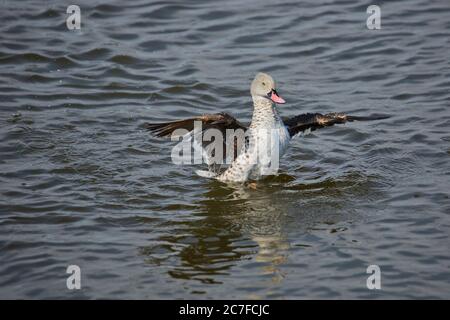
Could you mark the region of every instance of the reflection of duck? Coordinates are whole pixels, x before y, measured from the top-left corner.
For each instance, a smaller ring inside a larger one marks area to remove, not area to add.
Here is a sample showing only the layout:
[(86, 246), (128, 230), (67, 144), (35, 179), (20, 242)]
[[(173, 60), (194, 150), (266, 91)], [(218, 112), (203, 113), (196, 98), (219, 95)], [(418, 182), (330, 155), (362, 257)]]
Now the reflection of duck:
[[(228, 145), (234, 151), (228, 153), (223, 149), (217, 159), (212, 160), (211, 147), (211, 143), (205, 143), (203, 138), (201, 142), (205, 152), (209, 156), (210, 172), (198, 171), (201, 176), (213, 177), (221, 181), (229, 181), (240, 182), (252, 179), (260, 179), (263, 175), (274, 174), (278, 169), (279, 159), (285, 152), (292, 138), (302, 132), (313, 130), (351, 121), (372, 120), (384, 119), (386, 116), (373, 116), (363, 117), (351, 116), (340, 113), (321, 114), (317, 113), (309, 113), (300, 115), (287, 119), (282, 119), (274, 105), (286, 103), (277, 93), (275, 83), (270, 75), (263, 73), (258, 73), (250, 86), (254, 107), (251, 125), (244, 125), (227, 113), (207, 114), (197, 117), (171, 122), (155, 124), (146, 124), (146, 127), (159, 137), (170, 136), (177, 136), (191, 132), (196, 132), (196, 122), (202, 124), (200, 132), (204, 133), (211, 129), (217, 129), (221, 134), (221, 139), (226, 150)], [(223, 164), (223, 155), (235, 159), (224, 172), (216, 172), (210, 169), (214, 167), (214, 164)], [(229, 135), (230, 130), (240, 130), (242, 134), (236, 143), (234, 137), (230, 143), (223, 138)]]
[(257, 243), (259, 248), (257, 256), (255, 257), (255, 261), (264, 263), (267, 265), (263, 269), (263, 273), (273, 275), (272, 280), (277, 283), (282, 281), (284, 278), (284, 274), (279, 270), (278, 266), (280, 266), (287, 261), (287, 257), (289, 248), (289, 242), (280, 234), (278, 235), (266, 236), (262, 236), (258, 235), (251, 238)]
[(284, 276), (279, 267), (286, 262), (290, 245), (284, 230), (287, 209), (283, 203), (275, 200), (273, 193), (266, 190), (259, 190), (250, 193), (248, 189), (242, 188), (236, 188), (234, 192), (234, 196), (240, 199), (249, 199), (242, 208), (242, 214), (240, 223), (242, 232), (249, 236), (251, 240), (257, 244), (257, 252), (253, 260), (262, 264), (261, 274), (272, 275), (272, 282), (281, 282)]
[(284, 277), (279, 267), (285, 262), (288, 252), (289, 244), (284, 234), (284, 212), (288, 211), (272, 197), (273, 193), (262, 190), (248, 192), (245, 188), (237, 186), (233, 188), (220, 185), (215, 182), (211, 182), (211, 188), (202, 200), (197, 204), (199, 211), (196, 216), (203, 219), (183, 223), (182, 229), (177, 231), (180, 235), (169, 237), (164, 237), (164, 241), (168, 240), (180, 248), (181, 265), (171, 269), (169, 273), (173, 278), (196, 280), (206, 283), (220, 283), (221, 276), (228, 274), (228, 270), (239, 265), (239, 262), (250, 258), (257, 263), (255, 272), (270, 277), (272, 282), (280, 282)]
[(329, 178), (313, 184), (295, 184), (294, 176), (282, 175), (274, 176), (261, 183), (256, 191), (240, 185), (225, 185), (216, 181), (207, 181), (205, 185), (206, 193), (202, 192), (197, 195), (199, 200), (192, 204), (189, 213), (161, 226), (162, 230), (152, 224), (152, 232), (159, 235), (156, 241), (141, 249), (149, 264), (163, 265), (169, 276), (182, 282), (184, 287), (200, 293), (221, 291), (221, 286), (208, 286), (212, 284), (234, 286), (237, 280), (247, 298), (261, 298), (283, 287), (290, 276), (298, 276), (302, 273), (294, 274), (289, 263), (301, 263), (303, 250), (315, 250), (315, 234), (320, 239), (324, 232), (331, 234), (341, 230), (336, 227), (345, 226), (348, 221), (355, 221), (360, 214), (354, 206), (358, 199), (376, 195), (365, 175), (351, 174), (335, 179)]

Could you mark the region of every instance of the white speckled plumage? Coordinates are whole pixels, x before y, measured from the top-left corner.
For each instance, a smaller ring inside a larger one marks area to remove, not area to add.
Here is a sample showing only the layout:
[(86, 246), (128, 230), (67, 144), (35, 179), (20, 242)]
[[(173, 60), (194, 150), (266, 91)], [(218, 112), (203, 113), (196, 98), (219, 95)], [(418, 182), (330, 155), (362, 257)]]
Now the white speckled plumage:
[[(259, 73), (252, 82), (251, 91), (254, 107), (252, 119), (248, 132), (249, 144), (243, 146), (241, 152), (227, 170), (215, 178), (221, 181), (242, 182), (251, 179), (258, 179), (267, 174), (274, 174), (277, 172), (279, 159), (285, 152), (289, 144), (290, 138), (289, 133), (277, 111), (274, 102), (268, 98), (268, 93), (276, 89), (274, 80), (268, 75), (263, 73)], [(281, 98), (280, 101), (284, 102)]]

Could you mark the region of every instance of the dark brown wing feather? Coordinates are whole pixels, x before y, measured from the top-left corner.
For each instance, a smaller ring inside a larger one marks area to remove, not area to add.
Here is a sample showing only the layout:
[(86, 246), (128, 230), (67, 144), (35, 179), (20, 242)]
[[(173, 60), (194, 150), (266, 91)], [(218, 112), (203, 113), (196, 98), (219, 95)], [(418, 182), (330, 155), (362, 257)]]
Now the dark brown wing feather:
[[(227, 129), (231, 129), (236, 130), (241, 129), (245, 132), (248, 128), (248, 126), (240, 122), (235, 118), (227, 113), (218, 113), (216, 114), (207, 114), (187, 119), (162, 123), (145, 123), (144, 127), (153, 133), (156, 137), (171, 137), (177, 129), (184, 129), (189, 132), (194, 130), (194, 124), (197, 120), (202, 122), (202, 132), (213, 128), (221, 131), (224, 139), (224, 159), (227, 154), (226, 152), (227, 148), (226, 139)], [(230, 147), (234, 149), (233, 158), (236, 158), (241, 145), (238, 142), (235, 138), (231, 143)], [(211, 142), (202, 142), (204, 149)]]
[(314, 113), (307, 113), (283, 120), (291, 136), (292, 137), (299, 133), (309, 130), (313, 131), (317, 129), (332, 126), (335, 124), (338, 124), (355, 121), (366, 121), (379, 120), (389, 118), (389, 116), (385, 115), (357, 116), (352, 116), (341, 113), (330, 113), (326, 114)]
[(205, 114), (200, 116), (187, 119), (170, 122), (162, 123), (145, 123), (144, 126), (154, 134), (158, 137), (167, 137), (171, 136), (174, 131), (178, 129), (186, 129), (187, 131), (191, 131), (194, 129), (194, 125), (195, 121), (201, 121), (203, 130), (204, 131), (211, 128), (215, 128), (220, 130), (224, 134), (226, 133), (226, 129), (242, 129), (245, 131), (247, 130), (247, 126), (241, 123), (236, 119), (232, 116), (226, 113), (218, 113), (216, 114)]

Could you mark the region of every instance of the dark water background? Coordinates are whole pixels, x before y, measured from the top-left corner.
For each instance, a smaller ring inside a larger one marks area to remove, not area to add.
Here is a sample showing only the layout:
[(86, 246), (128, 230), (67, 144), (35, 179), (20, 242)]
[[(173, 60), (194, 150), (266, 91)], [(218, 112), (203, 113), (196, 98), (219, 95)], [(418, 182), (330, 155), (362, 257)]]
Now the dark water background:
[[(0, 298), (450, 298), (450, 62), (450, 2), (446, 0), (380, 1), (382, 30), (366, 29), (367, 9), (372, 1), (263, 1), (259, 0), (207, 1), (12, 1), (0, 1)], [(356, 123), (322, 130), (296, 140), (281, 163), (281, 173), (262, 182), (256, 190), (229, 186), (196, 176), (193, 167), (172, 165), (170, 158), (172, 143), (153, 138), (140, 127), (144, 121), (157, 121), (225, 110), (244, 120), (251, 119), (250, 81), (258, 71), (269, 72), (278, 81), (279, 93), (289, 102), (279, 108), (284, 116), (313, 112), (384, 113), (394, 115), (391, 119), (369, 123)], [(383, 290), (371, 291), (366, 288), (366, 268), (373, 263), (381, 266)], [(66, 268), (73, 263), (82, 269), (82, 290), (74, 292), (66, 289)], [(81, 8), (81, 31), (66, 30), (67, 5), (78, 4)]]

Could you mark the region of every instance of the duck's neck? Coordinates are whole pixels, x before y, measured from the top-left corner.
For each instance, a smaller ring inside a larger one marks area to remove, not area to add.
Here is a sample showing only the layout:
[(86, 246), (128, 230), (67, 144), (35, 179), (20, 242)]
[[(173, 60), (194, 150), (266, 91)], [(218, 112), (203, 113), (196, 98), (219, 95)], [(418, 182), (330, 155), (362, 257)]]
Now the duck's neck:
[(268, 127), (272, 126), (281, 121), (281, 119), (272, 101), (266, 98), (262, 97), (258, 97), (252, 96), (253, 100), (254, 108), (252, 120), (251, 127), (255, 127), (262, 126)]

